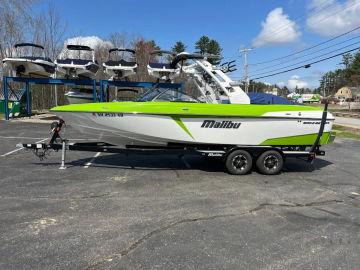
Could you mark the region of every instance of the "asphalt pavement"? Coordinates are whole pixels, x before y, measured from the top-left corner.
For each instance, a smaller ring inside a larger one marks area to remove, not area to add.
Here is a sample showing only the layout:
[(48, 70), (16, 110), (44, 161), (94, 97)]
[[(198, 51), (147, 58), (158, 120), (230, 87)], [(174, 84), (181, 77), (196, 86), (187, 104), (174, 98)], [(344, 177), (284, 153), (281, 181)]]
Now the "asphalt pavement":
[[(19, 150), (14, 146), (20, 142), (35, 142), (45, 140), (49, 137), (49, 125), (20, 123), (0, 121), (0, 269), (337, 269), (358, 270), (360, 263), (360, 141), (336, 139), (335, 143), (324, 147), (326, 155), (309, 164), (301, 160), (288, 160), (282, 173), (276, 176), (264, 176), (256, 172), (243, 176), (233, 176), (226, 173), (218, 160), (209, 161), (198, 157), (185, 157), (185, 161), (175, 156), (164, 156), (160, 157), (78, 152), (68, 152), (66, 170), (59, 170), (60, 152), (53, 152), (43, 161), (39, 161), (31, 151)], [(87, 139), (68, 127), (64, 136), (75, 139)]]
[(352, 127), (360, 129), (360, 119), (356, 118), (342, 117), (336, 116), (335, 119), (335, 124), (338, 124)]

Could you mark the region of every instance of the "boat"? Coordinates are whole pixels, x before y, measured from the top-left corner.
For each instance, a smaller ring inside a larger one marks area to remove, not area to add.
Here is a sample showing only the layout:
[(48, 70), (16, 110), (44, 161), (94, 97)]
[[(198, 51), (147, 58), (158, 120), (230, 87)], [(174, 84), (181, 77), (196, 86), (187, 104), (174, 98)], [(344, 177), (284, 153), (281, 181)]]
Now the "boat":
[[(137, 101), (127, 102), (98, 103), (78, 104), (55, 107), (51, 111), (79, 131), (96, 137), (100, 136), (104, 142), (125, 147), (129, 145), (144, 146), (166, 146), (173, 143), (180, 144), (246, 145), (255, 146), (270, 146), (279, 145), (308, 146), (312, 145), (317, 136), (323, 115), (322, 109), (318, 107), (273, 104), (263, 105), (250, 104), (250, 99), (237, 83), (233, 81), (225, 74), (221, 68), (216, 68), (201, 56), (181, 53), (174, 57), (170, 65), (179, 69), (178, 64), (185, 61), (192, 60), (196, 63), (181, 68), (185, 73), (195, 77), (200, 88), (200, 97), (193, 98), (174, 89), (161, 91), (153, 89), (140, 96)], [(327, 117), (321, 141), (322, 145), (330, 141), (330, 135), (334, 119), (331, 113), (327, 113)], [(227, 96), (227, 103), (222, 99), (220, 95)], [(198, 72), (202, 74), (200, 78), (196, 76)]]
[(93, 102), (94, 100), (93, 89), (73, 88), (72, 89), (66, 92), (65, 91), (65, 96), (69, 102), (70, 104), (89, 103)]
[(26, 77), (50, 77), (55, 71), (55, 65), (50, 58), (46, 57), (44, 51), (44, 47), (40, 45), (31, 43), (21, 43), (14, 45), (16, 57), (3, 58), (4, 71), (4, 75), (6, 74), (11, 76)]
[[(91, 147), (87, 144), (74, 144), (68, 149), (77, 150), (121, 153), (120, 149), (165, 149), (169, 151), (175, 149), (189, 150), (194, 149), (212, 157), (217, 156), (222, 157), (229, 172), (233, 174), (245, 174), (251, 170), (253, 159), (256, 160), (256, 165), (260, 172), (267, 174), (276, 174), (282, 169), (284, 157), (304, 157), (311, 161), (317, 155), (324, 155), (319, 146), (333, 142), (332, 128), (334, 121), (333, 115), (327, 111), (327, 104), (324, 110), (318, 107), (281, 104), (250, 104), (250, 98), (241, 88), (238, 83), (233, 81), (225, 74), (223, 69), (211, 65), (207, 60), (196, 55), (186, 54), (178, 54), (170, 64), (177, 69), (179, 63), (190, 60), (195, 62), (179, 68), (186, 74), (195, 79), (200, 91), (200, 97), (191, 97), (174, 89), (164, 90), (153, 89), (140, 96), (137, 101), (78, 104), (54, 107), (50, 110), (61, 119), (59, 125), (55, 124), (57, 132), (53, 137), (52, 142), (58, 135), (63, 123), (69, 124), (79, 131), (95, 139), (101, 138), (101, 143)], [(66, 149), (66, 145), (40, 145), (39, 149)], [(33, 149), (38, 149), (35, 144), (27, 147)], [(115, 145), (116, 149), (109, 149)]]
[[(99, 66), (95, 59), (95, 53), (93, 49), (87, 46), (81, 45), (67, 45), (67, 49), (64, 55), (64, 59), (60, 58), (55, 60), (56, 68), (56, 75), (58, 78), (75, 79), (95, 79), (96, 74), (99, 68)], [(73, 57), (77, 53), (77, 58)]]
[[(104, 72), (110, 77), (110, 80), (120, 80), (128, 77), (136, 73), (137, 65), (136, 61), (133, 61), (135, 57), (135, 50), (130, 49), (113, 48), (109, 50), (109, 57), (108, 61), (104, 62), (103, 65)], [(118, 59), (114, 58), (115, 53), (123, 55)]]
[(150, 53), (149, 63), (148, 63), (147, 67), (149, 75), (154, 77), (159, 80), (170, 82), (171, 81), (180, 75), (180, 66), (176, 65), (179, 63), (175, 60), (176, 53), (170, 51), (162, 50), (155, 50)]
[[(55, 107), (51, 111), (80, 132), (98, 138), (107, 143), (124, 147), (131, 146), (167, 146), (173, 144), (189, 145), (194, 144), (221, 145), (266, 146), (312, 146), (317, 137), (323, 113), (320, 108), (307, 106), (293, 105), (264, 105), (242, 104), (214, 104), (190, 102), (177, 102), (153, 101), (151, 102), (119, 102), (78, 104)], [(321, 145), (329, 143), (334, 118), (329, 112), (321, 139)]]

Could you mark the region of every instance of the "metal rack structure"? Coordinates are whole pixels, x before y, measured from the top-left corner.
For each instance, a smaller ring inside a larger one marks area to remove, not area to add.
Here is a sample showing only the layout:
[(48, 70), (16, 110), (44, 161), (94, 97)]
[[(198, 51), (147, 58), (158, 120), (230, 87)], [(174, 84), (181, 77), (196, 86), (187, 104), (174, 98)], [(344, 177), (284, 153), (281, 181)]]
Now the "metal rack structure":
[[(93, 90), (93, 102), (101, 101), (99, 102), (108, 101), (108, 95), (106, 95), (105, 90), (111, 86), (122, 87), (151, 88), (157, 87), (161, 88), (182, 89), (184, 84), (178, 83), (168, 83), (146, 82), (115, 81), (101, 80), (99, 82), (95, 80), (69, 79), (40, 78), (15, 77), (3, 77), (3, 86), (2, 93), (4, 104), (5, 119), (9, 120), (12, 111), (9, 108), (9, 101), (20, 102), (22, 96), (26, 95), (26, 112), (27, 116), (31, 116), (31, 98), (30, 94), (31, 92), (30, 85), (57, 85), (76, 86), (80, 85), (85, 86), (92, 86)], [(23, 83), (25, 87), (18, 89), (14, 89), (11, 84), (15, 82)], [(97, 94), (97, 86), (99, 86), (99, 98)], [(12, 99), (8, 99), (11, 95)]]

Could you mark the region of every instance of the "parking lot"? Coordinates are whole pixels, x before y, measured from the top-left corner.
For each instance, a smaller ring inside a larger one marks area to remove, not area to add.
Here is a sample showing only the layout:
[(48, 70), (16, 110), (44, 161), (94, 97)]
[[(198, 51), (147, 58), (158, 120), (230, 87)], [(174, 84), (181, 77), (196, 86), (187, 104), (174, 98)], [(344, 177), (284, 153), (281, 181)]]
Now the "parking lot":
[[(68, 152), (66, 170), (59, 170), (61, 152), (53, 153), (41, 162), (32, 153), (15, 147), (18, 142), (40, 142), (48, 139), (50, 129), (48, 124), (22, 123), (0, 121), (0, 269), (360, 269), (360, 141), (337, 139), (334, 144), (325, 147), (326, 156), (318, 158), (312, 165), (300, 160), (288, 160), (282, 173), (276, 176), (265, 176), (254, 172), (245, 176), (234, 176), (227, 174), (217, 160), (208, 160), (197, 157), (185, 157), (185, 161), (175, 156), (144, 156), (78, 152)], [(67, 126), (65, 136), (70, 139), (83, 140), (88, 139)]]

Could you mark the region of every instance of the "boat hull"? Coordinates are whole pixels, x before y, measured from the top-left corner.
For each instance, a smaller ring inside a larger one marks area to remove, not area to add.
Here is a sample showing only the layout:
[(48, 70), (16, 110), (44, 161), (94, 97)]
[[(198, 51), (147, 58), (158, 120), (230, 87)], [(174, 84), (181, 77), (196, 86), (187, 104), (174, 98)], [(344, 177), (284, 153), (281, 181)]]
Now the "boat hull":
[(83, 92), (72, 90), (69, 91), (65, 93), (65, 95), (70, 104), (77, 104), (90, 103), (94, 101), (93, 98), (93, 94), (89, 92)]
[(109, 76), (110, 80), (119, 80), (130, 76), (136, 73), (136, 68), (138, 67), (132, 67), (114, 66), (108, 66), (104, 65), (104, 72)]
[(37, 77), (50, 77), (55, 71), (55, 64), (42, 60), (33, 60), (18, 58), (8, 58), (3, 60), (4, 64), (4, 74), (7, 74), (11, 76), (16, 76)]
[(86, 65), (81, 65), (61, 64), (57, 64), (57, 68), (56, 71), (57, 77), (62, 78), (60, 77), (67, 78), (72, 78), (91, 79), (95, 79), (97, 71), (98, 71), (98, 66), (94, 64)]
[[(285, 115), (290, 112), (282, 112), (268, 113), (260, 117), (222, 117), (191, 115), (162, 115), (114, 112), (110, 113), (100, 112), (54, 112), (68, 124), (82, 133), (87, 134), (95, 140), (126, 147), (127, 145), (148, 146), (166, 146), (171, 143), (190, 144), (240, 145), (246, 145), (257, 146), (262, 145), (277, 146), (281, 145), (308, 146), (314, 143), (320, 128), (322, 111), (303, 112), (301, 117)], [(330, 135), (334, 119), (330, 113), (324, 129), (324, 134), (321, 139), (321, 144), (329, 143)]]

